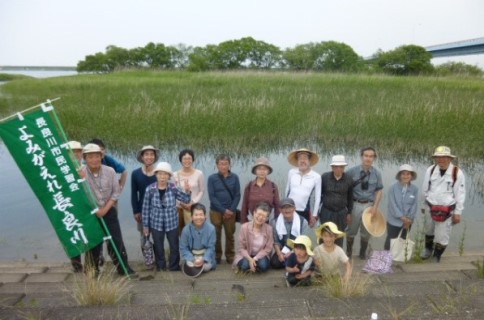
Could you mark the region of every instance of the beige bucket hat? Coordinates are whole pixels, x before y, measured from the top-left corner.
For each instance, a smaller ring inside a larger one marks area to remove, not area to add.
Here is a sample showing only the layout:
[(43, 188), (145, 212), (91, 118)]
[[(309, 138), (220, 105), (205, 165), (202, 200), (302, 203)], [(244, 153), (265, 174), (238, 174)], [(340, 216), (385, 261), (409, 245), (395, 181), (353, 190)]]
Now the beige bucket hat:
[(264, 157), (260, 157), (262, 158), (258, 158), (253, 166), (251, 172), (253, 173), (251, 174), (256, 174), (255, 172), (257, 167), (260, 166), (264, 166), (268, 168), (269, 169), (269, 173), (270, 175), (273, 171), (273, 169), (270, 164), (268, 159)]
[(332, 161), (330, 165), (331, 166), (346, 166), (348, 165), (345, 159), (345, 156), (343, 155), (336, 155), (332, 157)]
[(345, 233), (339, 230), (336, 224), (332, 222), (326, 222), (319, 226), (315, 231), (318, 240), (319, 239), (320, 239), (322, 231), (326, 228), (327, 229), (338, 238), (344, 237)]
[(143, 146), (137, 153), (136, 159), (141, 163), (143, 163), (142, 158), (143, 152), (147, 150), (151, 150), (155, 152), (155, 158), (154, 162), (156, 163), (159, 160), (160, 150), (151, 145), (145, 145), (147, 146)]
[(157, 164), (154, 170), (155, 175), (158, 171), (162, 171), (170, 174), (171, 177), (173, 174), (172, 168), (170, 164), (166, 162), (161, 162)]
[(316, 165), (319, 161), (319, 155), (313, 151), (310, 150), (305, 148), (301, 148), (301, 149), (294, 150), (288, 154), (288, 162), (292, 165), (296, 167), (298, 166), (297, 157), (299, 153), (306, 153), (309, 155), (310, 161), (310, 166), (312, 166)]
[(71, 150), (82, 150), (83, 148), (81, 143), (77, 141), (70, 141), (69, 140), (68, 145)]
[(368, 207), (363, 211), (362, 216), (362, 220), (363, 224), (366, 229), (372, 236), (376, 237), (380, 237), (384, 235), (386, 231), (386, 220), (382, 212), (378, 208), (373, 218), (370, 212), (371, 207)]
[(100, 146), (96, 144), (92, 143), (88, 143), (83, 147), (82, 152), (83, 154), (92, 153), (99, 153), (103, 154), (103, 152)]
[(297, 236), (295, 240), (289, 239), (288, 238), (287, 245), (293, 249), (295, 244), (300, 244), (304, 245), (308, 254), (308, 255), (313, 256), (314, 254), (312, 250), (312, 242), (310, 238), (308, 236), (304, 235)]
[(451, 154), (451, 150), (449, 147), (445, 146), (440, 146), (436, 148), (432, 157), (446, 157), (455, 158), (456, 156)]
[(400, 179), (400, 175), (402, 171), (407, 171), (411, 173), (412, 175), (412, 181), (417, 179), (417, 174), (414, 170), (412, 166), (407, 164), (404, 164), (399, 167), (399, 170), (396, 175), (396, 180), (398, 180)]

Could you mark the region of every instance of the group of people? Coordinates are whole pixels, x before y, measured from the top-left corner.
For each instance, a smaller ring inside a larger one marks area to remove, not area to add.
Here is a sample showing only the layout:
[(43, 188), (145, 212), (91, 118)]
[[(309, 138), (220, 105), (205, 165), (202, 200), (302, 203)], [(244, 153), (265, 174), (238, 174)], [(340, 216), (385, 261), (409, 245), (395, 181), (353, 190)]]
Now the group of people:
[[(367, 214), (372, 218), (378, 214), (383, 194), (382, 173), (373, 165), (377, 155), (372, 146), (360, 150), (361, 164), (346, 170), (347, 163), (343, 155), (332, 156), (331, 170), (320, 175), (311, 168), (320, 160), (318, 154), (308, 149), (297, 149), (288, 154), (288, 161), (295, 167), (289, 171), (284, 196), (281, 200), (278, 186), (267, 177), (274, 171), (268, 159), (259, 157), (251, 168), (255, 178), (246, 184), (242, 197), (239, 176), (231, 170), (231, 158), (223, 153), (215, 158), (217, 172), (209, 176), (205, 185), (204, 173), (194, 167), (195, 155), (189, 148), (179, 152), (180, 170), (174, 172), (168, 162), (159, 162), (160, 151), (149, 144), (141, 148), (136, 155), (141, 167), (133, 171), (131, 177), (131, 201), (134, 218), (137, 223), (142, 246), (145, 238), (151, 236), (154, 244), (155, 259), (152, 267), (158, 270), (182, 271), (193, 277), (212, 270), (222, 262), (222, 256), (238, 272), (264, 272), (270, 268), (285, 269), (288, 286), (309, 284), (313, 274), (324, 276), (337, 273), (344, 267), (344, 279), (350, 279), (354, 239), (360, 233), (360, 258), (365, 260), (371, 234), (362, 222), (363, 215)], [(452, 163), (453, 156), (448, 147), (438, 147), (433, 155), (436, 164), (427, 169), (423, 184), (423, 214), (428, 214), (424, 257), (439, 261), (449, 241), (452, 225), (460, 222), (465, 196), (465, 179), (462, 170)], [(126, 182), (127, 170), (116, 160), (105, 153), (105, 147), (99, 139), (95, 139), (81, 148), (79, 143), (71, 142), (81, 164), (80, 175), (86, 178), (94, 192), (99, 208), (97, 215), (105, 220), (129, 274), (135, 274), (129, 266), (117, 218), (116, 202)], [(412, 183), (416, 178), (416, 172), (409, 164), (403, 164), (396, 175), (397, 182), (391, 186), (388, 192), (387, 231), (385, 249), (389, 249), (391, 239), (400, 236), (405, 238), (416, 216), (420, 190)], [(97, 271), (102, 244), (89, 252), (87, 260)], [(121, 275), (123, 271), (109, 244), (108, 251)], [(207, 190), (209, 199), (209, 211), (200, 201)], [(165, 256), (164, 243), (165, 235), (170, 248), (168, 262)], [(75, 270), (82, 270), (79, 257), (72, 260)], [(234, 238), (237, 221), (241, 223), (237, 244)], [(222, 248), (222, 228), (225, 234), (225, 248)], [(319, 244), (313, 247), (314, 237)], [(346, 237), (346, 251), (342, 249)], [(116, 172), (122, 175), (116, 181)]]

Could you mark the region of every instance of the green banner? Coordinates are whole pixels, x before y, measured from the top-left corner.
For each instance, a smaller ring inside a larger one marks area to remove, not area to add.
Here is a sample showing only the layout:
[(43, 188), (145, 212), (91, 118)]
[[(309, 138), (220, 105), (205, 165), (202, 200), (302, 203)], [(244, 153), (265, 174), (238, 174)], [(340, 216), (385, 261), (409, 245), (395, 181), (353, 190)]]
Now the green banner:
[(0, 136), (45, 210), (69, 258), (77, 256), (101, 243), (105, 235), (103, 231), (99, 220), (93, 212), (97, 207), (93, 199), (87, 182), (78, 175), (77, 168), (80, 164), (68, 146), (65, 135), (51, 104), (43, 104), (29, 112), (21, 113), (0, 122)]

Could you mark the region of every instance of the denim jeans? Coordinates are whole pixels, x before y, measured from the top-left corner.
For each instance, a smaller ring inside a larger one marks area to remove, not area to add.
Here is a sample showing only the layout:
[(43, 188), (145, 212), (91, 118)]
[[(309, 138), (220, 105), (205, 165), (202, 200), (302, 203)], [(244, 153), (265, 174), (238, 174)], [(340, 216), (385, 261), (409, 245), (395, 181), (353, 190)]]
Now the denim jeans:
[(152, 236), (154, 244), (154, 249), (156, 264), (158, 270), (162, 270), (166, 269), (166, 261), (165, 256), (164, 243), (165, 235), (168, 240), (170, 252), (169, 257), (169, 262), (168, 269), (172, 271), (180, 270), (179, 261), (180, 263), (179, 245), (178, 230), (177, 228), (169, 231), (163, 231), (152, 229), (150, 229)]
[[(270, 262), (268, 257), (264, 257), (256, 262), (256, 271), (263, 272), (267, 271), (268, 270), (270, 266)], [(238, 265), (241, 270), (241, 271), (245, 272), (250, 270), (250, 267), (249, 262), (247, 258), (244, 258), (238, 262)]]

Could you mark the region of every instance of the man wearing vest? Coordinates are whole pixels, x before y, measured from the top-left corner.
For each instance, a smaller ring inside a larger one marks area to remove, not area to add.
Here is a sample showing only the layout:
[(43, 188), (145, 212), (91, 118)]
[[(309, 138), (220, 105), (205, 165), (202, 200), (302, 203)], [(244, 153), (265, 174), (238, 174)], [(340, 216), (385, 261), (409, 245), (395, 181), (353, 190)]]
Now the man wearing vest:
[(451, 154), (450, 148), (444, 146), (440, 146), (435, 149), (433, 156), (435, 164), (427, 169), (424, 179), (422, 188), (424, 197), (424, 204), (421, 210), (423, 214), (429, 213), (426, 220), (425, 250), (422, 254), (422, 259), (429, 259), (432, 255), (435, 262), (440, 262), (441, 257), (449, 242), (452, 226), (456, 224), (460, 223), (465, 201), (465, 177), (462, 171), (451, 162), (456, 157)]
[(296, 237), (300, 235), (307, 235), (309, 236), (312, 231), (309, 226), (307, 221), (297, 213), (294, 200), (290, 198), (285, 198), (281, 200), (280, 205), (281, 214), (279, 214), (277, 219), (273, 221), (272, 228), (273, 226), (274, 244), (274, 253), (270, 260), (272, 268), (277, 269), (285, 268), (285, 262), (292, 250), (287, 245), (287, 240), (290, 239), (295, 240)]

